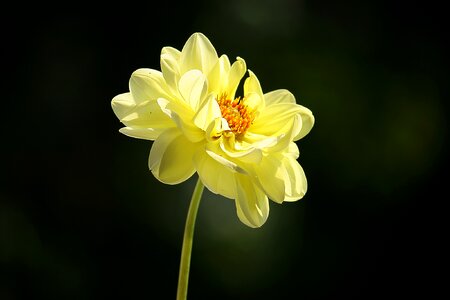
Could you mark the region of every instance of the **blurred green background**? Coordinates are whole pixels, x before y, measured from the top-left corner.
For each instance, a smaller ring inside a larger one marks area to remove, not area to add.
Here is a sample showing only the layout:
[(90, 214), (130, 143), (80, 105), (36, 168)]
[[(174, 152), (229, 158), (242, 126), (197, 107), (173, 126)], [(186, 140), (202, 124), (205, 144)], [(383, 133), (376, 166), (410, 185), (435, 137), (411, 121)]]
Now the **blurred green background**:
[(265, 92), (280, 88), (290, 89), (300, 104), (312, 109), (317, 122), (310, 134), (298, 142), (301, 153), (299, 160), (307, 175), (309, 190), (302, 201), (279, 205), (272, 202), (269, 219), (261, 229), (250, 229), (238, 221), (233, 202), (206, 191), (199, 210), (194, 243), (189, 290), (189, 299), (335, 299), (339, 297), (364, 299), (385, 297), (436, 296), (445, 285), (439, 272), (443, 267), (444, 226), (443, 205), (446, 201), (448, 165), (448, 53), (443, 48), (449, 37), (444, 32), (445, 20), (443, 10), (432, 3), (377, 1), (302, 1), (286, 0), (206, 1), (137, 5), (126, 3), (111, 4), (103, 12), (72, 4), (45, 17), (39, 13), (27, 18), (19, 10), (3, 12), (15, 20), (2, 19), (3, 124), (1, 154), (2, 160), (0, 190), (0, 299), (175, 299), (178, 268), (185, 217), (196, 177), (176, 186), (168, 186), (158, 182), (148, 170), (147, 163), (151, 142), (128, 138), (117, 131), (122, 126), (113, 113), (109, 103), (115, 95), (128, 91), (128, 81), (132, 71), (142, 67), (159, 69), (159, 52), (164, 45), (181, 49), (189, 36), (196, 31), (205, 33), (220, 54), (243, 57), (258, 77)]

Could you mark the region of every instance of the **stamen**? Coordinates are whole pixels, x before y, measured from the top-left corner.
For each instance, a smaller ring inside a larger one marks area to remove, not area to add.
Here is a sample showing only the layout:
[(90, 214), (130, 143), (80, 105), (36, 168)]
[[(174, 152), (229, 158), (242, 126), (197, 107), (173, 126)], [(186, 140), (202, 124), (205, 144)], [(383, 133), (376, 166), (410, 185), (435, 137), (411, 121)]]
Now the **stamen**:
[(254, 116), (253, 112), (244, 103), (245, 98), (239, 97), (233, 100), (229, 99), (227, 95), (224, 93), (217, 99), (221, 112), (223, 118), (226, 119), (231, 130), (234, 134), (238, 136), (244, 134), (253, 122)]

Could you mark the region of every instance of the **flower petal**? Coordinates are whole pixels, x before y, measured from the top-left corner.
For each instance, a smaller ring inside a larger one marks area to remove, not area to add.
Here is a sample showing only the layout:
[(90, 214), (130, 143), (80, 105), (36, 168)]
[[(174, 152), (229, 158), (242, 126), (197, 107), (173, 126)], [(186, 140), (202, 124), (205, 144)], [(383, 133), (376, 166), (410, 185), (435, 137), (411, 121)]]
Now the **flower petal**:
[(130, 127), (124, 127), (120, 129), (119, 128), (119, 132), (130, 137), (148, 140), (155, 140), (162, 132), (166, 130), (167, 129), (160, 128), (156, 129), (150, 128), (146, 128), (138, 129)]
[(142, 68), (133, 72), (130, 79), (129, 84), (129, 88), (132, 95), (137, 104), (151, 100), (155, 100), (161, 97), (167, 97), (168, 93), (168, 88), (164, 78), (161, 72), (153, 69)]
[(206, 153), (216, 161), (229, 169), (229, 170), (234, 172), (243, 174), (247, 174), (247, 171), (245, 170), (240, 166), (236, 163), (230, 160), (223, 155), (217, 154), (220, 153), (216, 150), (217, 151), (212, 151), (208, 149), (206, 149)]
[(255, 119), (254, 122), (250, 128), (252, 132), (264, 135), (271, 136), (277, 136), (286, 133), (286, 124), (291, 124), (294, 120), (296, 115), (301, 113), (302, 109), (300, 105), (295, 104), (291, 103), (277, 103), (266, 107)]
[(267, 150), (267, 148), (271, 148), (277, 146), (284, 137), (284, 135), (276, 136), (269, 136), (258, 134), (248, 131), (245, 135), (242, 141), (256, 148)]
[(297, 144), (293, 142), (291, 142), (285, 150), (285, 152), (284, 154), (291, 158), (295, 160), (299, 157), (299, 150)]
[(169, 101), (160, 97), (157, 102), (162, 111), (172, 120), (185, 136), (189, 140), (194, 143), (198, 142), (204, 139), (205, 135), (204, 131), (197, 127), (192, 121), (194, 117), (193, 111), (182, 102)]
[(222, 117), (220, 108), (213, 94), (212, 94), (204, 100), (194, 117), (194, 122), (196, 126), (206, 131), (213, 120), (217, 119)]
[(261, 145), (256, 144), (249, 144), (245, 142), (238, 141), (234, 138), (231, 137), (226, 139), (221, 140), (219, 144), (221, 149), (225, 154), (231, 158), (233, 158), (245, 163), (251, 163), (256, 164), (260, 162), (262, 158), (262, 147), (257, 147)]
[(184, 137), (181, 131), (176, 128), (172, 128), (163, 132), (154, 142), (151, 149), (149, 159), (149, 168), (156, 178), (162, 182), (168, 184), (177, 184), (186, 180), (194, 174), (195, 170), (193, 162), (193, 157), (198, 148), (198, 145), (192, 143)]
[(273, 153), (284, 152), (289, 146), (292, 143), (294, 135), (300, 131), (301, 127), (301, 122), (298, 117), (294, 117), (291, 121), (287, 121), (285, 125), (279, 129), (279, 130), (275, 135), (276, 139), (276, 143), (269, 144), (264, 150), (268, 153)]
[(213, 120), (208, 126), (205, 133), (205, 138), (206, 138), (208, 142), (215, 142), (219, 140), (222, 136), (225, 131), (230, 131), (229, 125), (225, 119), (220, 117)]
[(285, 187), (286, 196), (284, 200), (289, 202), (296, 201), (302, 198), (306, 194), (307, 188), (307, 180), (304, 172), (302, 167), (296, 160), (291, 157), (286, 157), (283, 161), (283, 165), (286, 171), (285, 183)]
[(167, 47), (163, 47), (161, 51), (161, 55), (167, 56), (166, 57), (175, 60), (173, 61), (177, 61), (180, 59), (181, 53), (180, 51), (175, 48), (166, 46)]
[(307, 108), (303, 106), (299, 105), (301, 109), (300, 113), (301, 119), (301, 125), (302, 123), (301, 129), (298, 134), (294, 137), (294, 141), (298, 140), (302, 138), (308, 134), (312, 128), (315, 122), (315, 119), (311, 111)]
[(285, 197), (285, 182), (287, 175), (286, 170), (282, 162), (282, 155), (266, 155), (262, 160), (255, 168), (257, 176), (262, 187), (270, 199), (278, 203), (282, 203)]
[(136, 106), (136, 102), (132, 95), (128, 92), (129, 93), (123, 93), (116, 96), (112, 99), (111, 104), (113, 111), (117, 117), (120, 121), (131, 113)]
[(291, 103), (295, 104), (296, 102), (294, 95), (292, 93), (285, 89), (278, 89), (264, 94), (264, 98), (266, 106), (269, 106), (273, 104), (280, 103)]
[(227, 55), (222, 55), (218, 60), (215, 65), (211, 70), (208, 75), (208, 83), (209, 91), (213, 93), (217, 96), (224, 92), (228, 83), (228, 76), (231, 66)]
[(208, 74), (209, 72), (216, 63), (218, 59), (217, 53), (213, 46), (207, 37), (201, 33), (193, 33), (190, 37), (184, 46), (181, 53), (180, 60), (180, 69), (182, 74), (190, 70), (195, 69), (199, 70), (205, 74)]
[(113, 111), (121, 122), (127, 126), (121, 132), (127, 135), (135, 137), (130, 131), (131, 129), (146, 129), (141, 133), (135, 132), (138, 138), (153, 139), (154, 134), (158, 134), (163, 130), (175, 126), (175, 123), (161, 110), (156, 101), (147, 101), (136, 104), (134, 99), (131, 93), (123, 93), (125, 94), (120, 94), (113, 98), (111, 103)]
[(248, 226), (254, 228), (261, 227), (267, 219), (269, 214), (269, 206), (268, 199), (264, 192), (255, 184), (251, 181), (250, 177), (242, 174), (236, 173), (235, 175), (237, 191), (236, 203), (237, 213), (240, 220)]
[(183, 98), (185, 102), (189, 104), (193, 111), (197, 111), (205, 96), (207, 92), (207, 82), (206, 77), (201, 71), (197, 70), (190, 70), (183, 75), (180, 79), (178, 86), (180, 94)]
[(236, 199), (236, 186), (234, 176), (235, 172), (226, 167), (222, 164), (218, 162), (209, 155), (203, 150), (199, 150), (194, 156), (194, 164), (200, 178), (203, 183), (211, 192), (222, 195), (228, 198), (232, 199)]
[(160, 63), (163, 76), (172, 94), (177, 95), (178, 93), (178, 82), (180, 78), (179, 57), (180, 59), (181, 52), (174, 48), (170, 47), (164, 47), (161, 52)]
[(235, 94), (241, 80), (245, 74), (246, 70), (246, 65), (245, 61), (241, 58), (237, 56), (237, 61), (235, 61), (231, 67), (228, 77), (228, 82), (227, 93), (230, 99), (234, 99), (235, 98)]
[[(245, 80), (244, 84), (244, 88), (245, 104), (249, 106), (253, 111), (259, 111), (263, 110), (265, 106), (264, 102), (264, 98), (261, 86), (259, 81), (255, 74), (250, 70), (248, 70), (250, 76)], [(250, 95), (254, 93), (256, 95)]]

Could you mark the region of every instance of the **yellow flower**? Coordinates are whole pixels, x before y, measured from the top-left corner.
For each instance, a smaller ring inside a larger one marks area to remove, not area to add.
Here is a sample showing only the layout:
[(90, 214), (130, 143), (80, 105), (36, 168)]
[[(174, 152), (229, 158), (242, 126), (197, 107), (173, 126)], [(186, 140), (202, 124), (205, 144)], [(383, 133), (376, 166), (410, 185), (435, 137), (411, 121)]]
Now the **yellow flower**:
[(236, 97), (237, 87), (247, 71), (245, 60), (239, 57), (231, 65), (227, 55), (218, 56), (211, 42), (202, 33), (194, 33), (188, 40), (181, 51), (171, 47), (163, 47), (161, 54), (161, 72), (153, 69), (137, 69), (131, 76), (129, 87), (130, 92), (117, 95), (112, 101), (112, 108), (119, 120), (125, 125), (119, 132), (131, 137), (154, 140), (149, 157), (149, 168), (156, 178), (165, 184), (177, 184), (186, 180), (197, 172), (202, 182), (210, 191), (235, 200), (238, 218), (249, 227), (261, 227), (269, 215), (269, 198), (278, 203), (302, 199), (307, 189), (307, 181), (303, 170), (297, 161), (299, 150), (294, 142), (305, 136), (312, 129), (314, 118), (310, 110), (297, 104), (293, 95), (288, 90), (280, 90), (264, 93), (255, 74), (249, 70), (243, 86), (243, 97)]

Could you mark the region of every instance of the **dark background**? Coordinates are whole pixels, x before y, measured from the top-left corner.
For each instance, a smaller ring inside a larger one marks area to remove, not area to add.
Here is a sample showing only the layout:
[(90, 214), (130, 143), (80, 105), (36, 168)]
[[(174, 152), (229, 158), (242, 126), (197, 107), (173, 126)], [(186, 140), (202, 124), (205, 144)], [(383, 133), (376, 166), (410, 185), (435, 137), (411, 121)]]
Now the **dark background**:
[(448, 236), (444, 229), (444, 203), (448, 201), (448, 75), (448, 54), (443, 47), (448, 40), (444, 10), (432, 2), (364, 1), (232, 1), (133, 4), (129, 3), (110, 4), (99, 11), (69, 3), (65, 9), (54, 5), (45, 16), (34, 7), (27, 6), (29, 17), (20, 6), (15, 10), (4, 10), (1, 23), (2, 43), (2, 118), (0, 202), (0, 299), (175, 299), (178, 268), (185, 217), (196, 177), (176, 186), (160, 184), (148, 170), (147, 163), (151, 142), (128, 138), (117, 131), (122, 126), (111, 110), (110, 102), (115, 95), (128, 91), (128, 81), (132, 71), (142, 67), (159, 69), (159, 52), (164, 45), (180, 49), (193, 32), (202, 31), (211, 41), (220, 55), (241, 56), (258, 77), (265, 92), (280, 88), (290, 89), (299, 103), (313, 110), (317, 122), (310, 134), (298, 142), (301, 153), (299, 160), (306, 173), (310, 188), (302, 201), (279, 205), (272, 202), (269, 219), (261, 229), (250, 229), (238, 221), (233, 202), (205, 191), (198, 215), (193, 252), (189, 291), (189, 299), (268, 299), (405, 298), (417, 296), (432, 300), (446, 291), (444, 243)]

